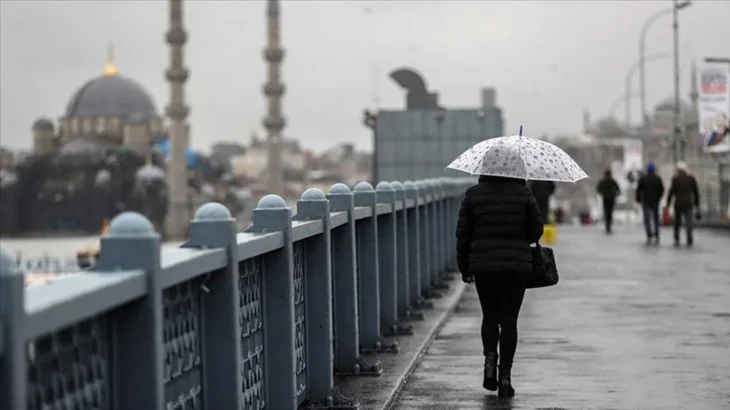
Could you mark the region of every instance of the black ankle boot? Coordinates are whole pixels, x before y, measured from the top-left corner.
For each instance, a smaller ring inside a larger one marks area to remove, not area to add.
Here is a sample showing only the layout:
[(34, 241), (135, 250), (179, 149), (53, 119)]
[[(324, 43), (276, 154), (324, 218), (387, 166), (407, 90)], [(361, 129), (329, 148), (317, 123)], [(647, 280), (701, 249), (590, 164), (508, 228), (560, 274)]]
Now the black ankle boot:
[(515, 391), (511, 384), (511, 370), (500, 370), (499, 379), (498, 397), (512, 397), (515, 395)]
[(483, 386), (486, 390), (493, 391), (497, 390), (497, 352), (491, 352), (493, 353), (488, 353), (485, 359), (484, 371)]

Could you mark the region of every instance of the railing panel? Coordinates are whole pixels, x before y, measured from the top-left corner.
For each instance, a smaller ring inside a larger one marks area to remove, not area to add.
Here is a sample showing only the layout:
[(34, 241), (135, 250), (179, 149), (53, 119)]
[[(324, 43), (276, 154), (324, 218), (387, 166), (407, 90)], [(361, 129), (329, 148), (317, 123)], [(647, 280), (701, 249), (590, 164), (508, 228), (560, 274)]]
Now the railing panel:
[(263, 316), (264, 312), (263, 279), (264, 266), (262, 257), (256, 257), (239, 262), (239, 280), (238, 284), (240, 301), (238, 306), (241, 329), (241, 350), (240, 367), (242, 374), (242, 380), (243, 410), (249, 410), (265, 409), (266, 405), (265, 379), (266, 375), (264, 324)]
[(200, 408), (203, 391), (202, 378), (202, 361), (201, 342), (202, 338), (201, 301), (202, 294), (201, 289), (202, 279), (194, 279), (169, 287), (163, 291), (163, 332), (164, 354), (164, 386), (166, 409), (172, 410), (194, 408)]
[(110, 384), (111, 380), (110, 352), (112, 347), (109, 315), (103, 314), (37, 338), (28, 345), (28, 380), (27, 391), (28, 397), (27, 410), (36, 410), (57, 409), (62, 410), (89, 409), (110, 409)]
[(306, 342), (307, 338), (306, 329), (306, 279), (307, 275), (306, 268), (306, 242), (300, 241), (294, 243), (293, 249), (294, 301), (295, 351), (296, 361), (295, 366), (297, 393), (297, 404), (300, 405), (306, 400), (308, 395), (307, 370), (307, 357)]
[(112, 409), (245, 409), (292, 409), (297, 407), (356, 408), (355, 402), (336, 394), (332, 373), (380, 375), (383, 369), (378, 363), (366, 364), (360, 352), (398, 352), (398, 345), (383, 335), (404, 334), (410, 326), (400, 321), (414, 319), (412, 308), (429, 308), (422, 296), (436, 297), (444, 271), (452, 265), (455, 253), (453, 231), (465, 181), (440, 180), (411, 183), (380, 183), (377, 194), (370, 184), (360, 183), (353, 191), (339, 183), (326, 196), (319, 190), (308, 190), (297, 204), (298, 214), (293, 218), (285, 200), (271, 194), (261, 200), (254, 211), (252, 227), (237, 235), (231, 215), (221, 204), (204, 204), (190, 225), (190, 238), (181, 249), (160, 253), (159, 239), (148, 220), (136, 213), (124, 213), (111, 222), (109, 234), (102, 239), (101, 257), (92, 274), (42, 288), (23, 291), (22, 273), (13, 270), (2, 255), (0, 355), (0, 408), (41, 410)]

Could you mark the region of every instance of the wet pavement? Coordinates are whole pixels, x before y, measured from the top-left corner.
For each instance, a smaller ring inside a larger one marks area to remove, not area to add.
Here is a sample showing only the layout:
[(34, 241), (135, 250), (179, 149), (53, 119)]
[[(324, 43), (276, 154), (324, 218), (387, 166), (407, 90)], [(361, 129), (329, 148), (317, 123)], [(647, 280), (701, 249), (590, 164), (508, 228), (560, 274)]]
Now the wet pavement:
[(697, 231), (694, 248), (673, 248), (670, 242), (672, 232), (662, 231), (665, 244), (658, 247), (644, 245), (641, 231), (635, 227), (619, 227), (614, 235), (606, 236), (596, 228), (560, 227), (555, 250), (562, 281), (552, 288), (528, 290), (519, 321), (519, 341), (512, 379), (517, 393), (513, 399), (501, 399), (481, 388), (483, 357), (479, 336), (481, 316), (474, 286), (469, 286), (451, 317), (442, 328), (410, 376), (392, 408), (401, 409), (673, 409), (713, 410), (730, 409), (730, 234), (726, 231)]

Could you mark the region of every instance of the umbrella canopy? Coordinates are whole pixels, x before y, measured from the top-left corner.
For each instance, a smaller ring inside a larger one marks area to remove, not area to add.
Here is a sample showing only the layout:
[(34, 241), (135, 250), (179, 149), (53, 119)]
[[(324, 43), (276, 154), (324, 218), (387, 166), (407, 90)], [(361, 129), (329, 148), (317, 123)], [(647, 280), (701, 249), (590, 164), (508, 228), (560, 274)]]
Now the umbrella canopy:
[[(198, 164), (200, 160), (200, 154), (187, 147), (185, 154), (187, 166), (189, 168), (195, 168)], [(165, 138), (167, 139), (162, 140), (156, 144), (156, 148), (160, 153), (167, 161), (169, 154), (170, 146), (169, 139)]]
[(508, 177), (530, 180), (538, 180), (568, 182), (575, 182), (589, 177), (567, 153), (553, 144), (540, 140), (520, 135), (518, 136), (506, 136), (489, 139), (475, 145), (455, 159), (447, 168), (454, 169), (474, 175), (484, 175)]

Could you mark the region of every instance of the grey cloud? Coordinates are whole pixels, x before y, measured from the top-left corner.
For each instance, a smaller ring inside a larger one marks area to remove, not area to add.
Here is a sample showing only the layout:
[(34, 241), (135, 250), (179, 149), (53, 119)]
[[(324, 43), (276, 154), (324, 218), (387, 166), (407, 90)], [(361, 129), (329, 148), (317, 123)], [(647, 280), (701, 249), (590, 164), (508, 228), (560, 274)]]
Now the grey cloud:
[[(374, 67), (379, 73), (377, 88), (382, 107), (402, 107), (404, 97), (401, 90), (387, 79), (388, 71), (407, 64), (420, 70), (446, 106), (472, 106), (478, 104), (480, 86), (495, 86), (510, 129), (522, 124), (534, 134), (579, 131), (582, 107), (589, 106), (594, 116), (606, 114), (612, 102), (623, 92), (625, 73), (638, 56), (638, 32), (646, 18), (670, 2), (586, 1), (582, 2), (412, 1), (303, 1), (283, 3), (283, 43), (287, 51), (283, 72), (287, 90), (283, 104), (288, 121), (287, 134), (318, 150), (337, 141), (352, 141), (363, 147), (370, 147), (369, 132), (359, 124), (361, 110), (372, 105)], [(0, 2), (0, 131), (3, 145), (30, 147), (30, 126), (37, 115), (61, 116), (69, 97), (87, 79), (102, 73), (108, 40), (115, 43), (117, 65), (122, 73), (144, 83), (161, 109), (167, 104), (168, 87), (162, 75), (168, 64), (167, 48), (162, 37), (167, 29), (167, 3), (163, 1), (4, 1)], [(253, 1), (187, 1), (185, 19), (190, 35), (185, 62), (192, 71), (187, 90), (194, 147), (205, 148), (215, 140), (247, 140), (252, 126), (259, 127), (266, 105), (260, 89), (266, 72), (261, 53), (265, 43), (264, 2)], [(687, 71), (689, 58), (699, 59), (708, 55), (728, 55), (730, 1), (699, 1), (681, 14), (682, 68)], [(650, 105), (672, 93), (671, 60), (650, 63), (647, 73)], [(646, 41), (649, 53), (671, 50), (671, 21), (665, 18), (653, 27)], [(682, 75), (684, 93), (688, 88), (688, 71)], [(638, 118), (638, 104), (634, 102), (634, 118)]]

